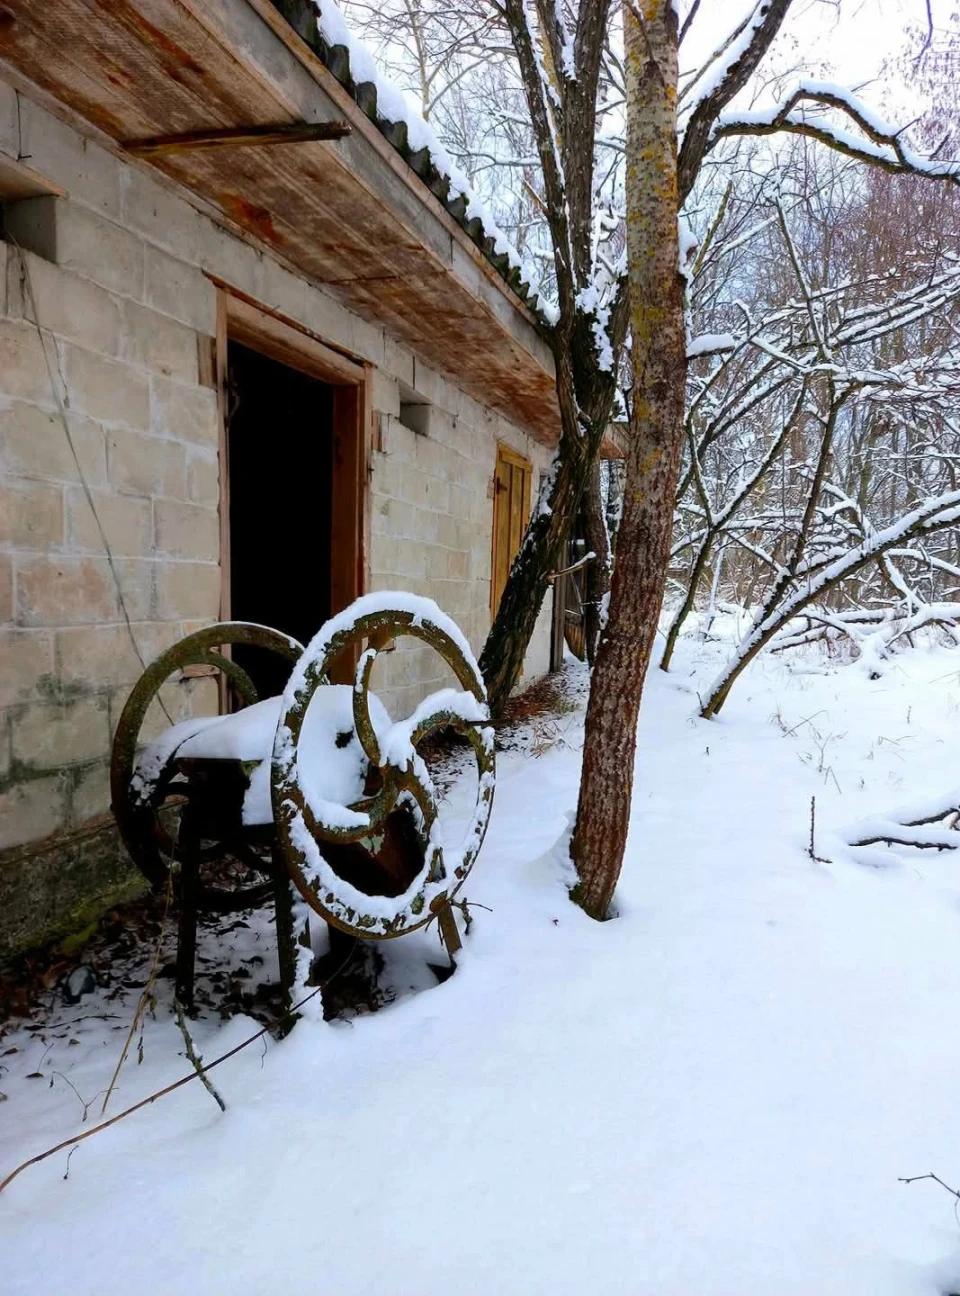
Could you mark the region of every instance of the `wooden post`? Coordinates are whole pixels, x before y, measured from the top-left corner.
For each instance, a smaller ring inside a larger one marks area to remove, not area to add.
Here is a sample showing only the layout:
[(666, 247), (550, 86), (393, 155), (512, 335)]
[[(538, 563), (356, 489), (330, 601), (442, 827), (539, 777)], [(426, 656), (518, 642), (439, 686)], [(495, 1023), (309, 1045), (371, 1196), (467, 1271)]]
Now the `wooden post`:
[(282, 851), (275, 845), (272, 852), (272, 877), (279, 973), (283, 1005), (288, 1011), (291, 1006), (291, 992), (295, 981), (296, 965), (296, 945), (294, 931), (291, 885)]

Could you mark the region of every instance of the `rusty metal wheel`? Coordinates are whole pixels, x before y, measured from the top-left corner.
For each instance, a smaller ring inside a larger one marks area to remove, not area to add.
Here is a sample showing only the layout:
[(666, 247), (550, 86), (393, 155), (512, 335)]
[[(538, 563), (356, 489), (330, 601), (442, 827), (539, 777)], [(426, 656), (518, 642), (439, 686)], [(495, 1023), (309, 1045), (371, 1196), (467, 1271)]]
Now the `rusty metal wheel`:
[[(147, 668), (130, 694), (120, 718), (114, 740), (111, 763), (111, 806), (123, 841), (132, 859), (154, 888), (163, 888), (179, 863), (176, 840), (168, 825), (182, 799), (183, 784), (176, 769), (162, 761), (162, 743), (156, 769), (146, 769), (136, 761), (141, 732), (148, 710), (171, 675), (195, 665), (217, 668), (231, 683), (245, 707), (260, 700), (250, 675), (217, 648), (242, 644), (269, 650), (295, 663), (304, 649), (297, 641), (270, 628), (243, 622), (227, 622), (210, 626), (189, 635), (162, 654)], [(212, 840), (203, 844), (201, 863), (209, 865), (229, 854), (239, 876), (237, 886), (201, 882), (196, 903), (200, 910), (226, 912), (259, 904), (271, 894), (272, 884), (265, 876), (264, 861), (249, 844), (237, 838), (228, 844)], [(170, 732), (176, 738), (175, 725)]]
[[(307, 904), (333, 926), (363, 939), (387, 939), (419, 928), (438, 916), (452, 924), (449, 904), (465, 881), (481, 847), (491, 811), (495, 782), (494, 734), (490, 725), (484, 685), (469, 645), (457, 626), (431, 601), (407, 594), (365, 595), (320, 630), (295, 666), (283, 698), (273, 753), (272, 788), (274, 822), (291, 877)], [(355, 651), (367, 642), (360, 654), (352, 693), (354, 726), (364, 753), (381, 786), (374, 794), (348, 807), (311, 797), (298, 765), (298, 747), (307, 711), (335, 659), (352, 647)], [(444, 689), (422, 702), (408, 719), (377, 731), (371, 714), (369, 681), (377, 656), (390, 641), (405, 636), (417, 637), (435, 650), (449, 666), (463, 690)], [(381, 896), (359, 891), (337, 873), (323, 854), (324, 844), (360, 843), (372, 851), (387, 819), (400, 803), (414, 808), (423, 850), (423, 865), (400, 896)], [(436, 791), (418, 747), (431, 733), (450, 728), (470, 743), (479, 775), (473, 818), (459, 848), (451, 852), (440, 840)]]

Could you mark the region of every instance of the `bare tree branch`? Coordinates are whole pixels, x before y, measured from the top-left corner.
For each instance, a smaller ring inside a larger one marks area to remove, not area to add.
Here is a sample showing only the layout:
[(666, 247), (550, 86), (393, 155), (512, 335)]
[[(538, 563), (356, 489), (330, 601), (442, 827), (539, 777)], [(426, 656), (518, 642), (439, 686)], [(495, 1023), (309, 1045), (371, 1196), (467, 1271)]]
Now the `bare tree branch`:
[(735, 56), (727, 67), (724, 75), (698, 103), (692, 113), (686, 128), (678, 159), (678, 183), (681, 206), (691, 192), (704, 157), (709, 150), (712, 132), (718, 117), (739, 91), (744, 88), (780, 29), (793, 0), (759, 0), (748, 25), (751, 36), (737, 47)]
[(694, 0), (681, 28), (678, 39), (678, 45), (681, 45), (693, 22), (700, 7), (701, 0)]
[(538, 152), (546, 195), (546, 213), (553, 241), (558, 294), (562, 312), (573, 315), (576, 297), (565, 181), (549, 95), (550, 91), (536, 46), (536, 38), (529, 25), (526, 8), (522, 0), (504, 0), (503, 12), (513, 40)]
[[(814, 139), (839, 152), (894, 174), (911, 174), (960, 184), (960, 162), (936, 162), (911, 150), (902, 140), (903, 130), (879, 119), (852, 95), (837, 88), (813, 83), (799, 86), (777, 107), (765, 112), (733, 114), (716, 119), (705, 146), (705, 152), (709, 152), (721, 138), (735, 136), (792, 133)], [(860, 139), (825, 122), (794, 114), (804, 102), (841, 112), (860, 130), (865, 138)]]

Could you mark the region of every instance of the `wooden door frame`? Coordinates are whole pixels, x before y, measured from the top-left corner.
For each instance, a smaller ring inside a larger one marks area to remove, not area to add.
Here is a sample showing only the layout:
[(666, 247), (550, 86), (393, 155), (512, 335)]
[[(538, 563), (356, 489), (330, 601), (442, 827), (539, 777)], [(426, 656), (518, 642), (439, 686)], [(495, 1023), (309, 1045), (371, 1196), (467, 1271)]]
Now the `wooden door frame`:
[(220, 620), (230, 620), (231, 610), (229, 449), (226, 419), (227, 351), (232, 340), (333, 387), (333, 470), (330, 585), (331, 615), (340, 612), (369, 587), (370, 473), (372, 430), (372, 366), (342, 353), (299, 324), (263, 306), (215, 279), (218, 292), (215, 349), (218, 433), (220, 584)]

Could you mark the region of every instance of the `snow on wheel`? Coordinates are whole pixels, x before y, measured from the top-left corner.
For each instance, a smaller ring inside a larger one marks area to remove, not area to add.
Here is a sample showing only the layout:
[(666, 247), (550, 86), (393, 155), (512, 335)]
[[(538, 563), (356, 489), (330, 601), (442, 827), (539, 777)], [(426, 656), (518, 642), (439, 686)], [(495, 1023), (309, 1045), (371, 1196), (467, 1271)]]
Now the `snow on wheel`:
[[(438, 917), (448, 946), (457, 939), (449, 904), (464, 883), (483, 842), (492, 805), (495, 782), (494, 740), (482, 678), (464, 634), (432, 601), (403, 593), (367, 594), (322, 627), (295, 666), (282, 699), (272, 761), (273, 818), (290, 875), (306, 903), (332, 925), (358, 937), (382, 940), (412, 931)], [(352, 693), (354, 731), (368, 764), (367, 796), (346, 805), (329, 798), (329, 780), (312, 778), (308, 753), (301, 748), (306, 718), (335, 660), (348, 650), (359, 650), (367, 642), (360, 653)], [(462, 689), (445, 688), (425, 699), (407, 719), (393, 724), (368, 686), (377, 656), (390, 641), (410, 635), (433, 647), (451, 669)], [(436, 790), (418, 748), (432, 733), (450, 728), (470, 743), (479, 774), (473, 815), (458, 848), (442, 844)], [(418, 869), (394, 896), (365, 889), (357, 871), (338, 867), (342, 859), (355, 866), (358, 858), (381, 858), (399, 831), (397, 820), (405, 813), (416, 839)]]
[[(162, 889), (180, 864), (180, 854), (172, 822), (183, 799), (184, 780), (173, 759), (184, 742), (220, 720), (216, 717), (198, 717), (174, 724), (137, 756), (146, 715), (168, 679), (190, 666), (214, 667), (230, 681), (242, 706), (255, 706), (260, 699), (248, 673), (218, 649), (231, 645), (246, 645), (271, 652), (294, 663), (303, 650), (301, 643), (271, 628), (241, 621), (214, 624), (189, 635), (159, 656), (142, 674), (123, 708), (114, 740), (111, 763), (111, 799), (113, 813), (127, 851), (154, 888)], [(252, 880), (241, 886), (201, 883), (198, 897), (199, 909), (226, 912), (259, 903), (269, 892), (269, 884), (262, 879), (260, 859), (238, 842), (233, 852)], [(222, 843), (210, 843), (203, 853), (206, 863), (223, 855)]]

